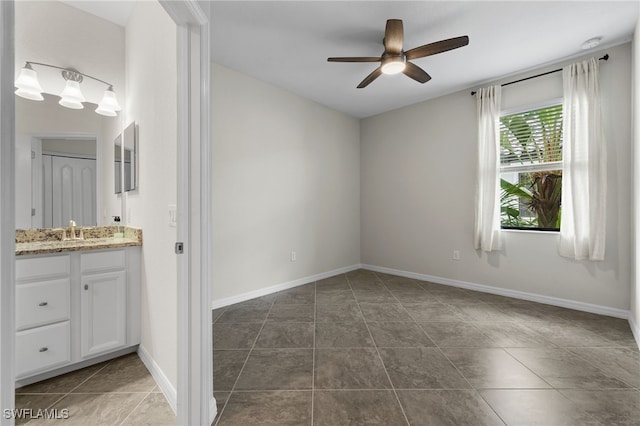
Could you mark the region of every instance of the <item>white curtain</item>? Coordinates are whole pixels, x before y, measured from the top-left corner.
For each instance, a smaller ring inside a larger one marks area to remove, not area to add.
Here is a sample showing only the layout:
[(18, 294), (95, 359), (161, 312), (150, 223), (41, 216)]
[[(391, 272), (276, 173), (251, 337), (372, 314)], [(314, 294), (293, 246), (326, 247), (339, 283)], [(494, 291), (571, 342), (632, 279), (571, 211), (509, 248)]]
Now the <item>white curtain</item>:
[(562, 189), (562, 203), (559, 253), (563, 256), (575, 259), (603, 260), (605, 252), (606, 170), (606, 151), (602, 132), (598, 78), (599, 74), (598, 59), (592, 58), (563, 68), (564, 103), (563, 108), (563, 157), (564, 165)]
[(486, 251), (501, 250), (500, 219), (499, 159), (499, 147), (500, 129), (499, 125), (501, 92), (501, 87), (497, 85), (491, 87), (479, 89), (477, 93), (478, 131), (478, 173), (476, 191), (476, 208), (474, 238), (474, 248)]

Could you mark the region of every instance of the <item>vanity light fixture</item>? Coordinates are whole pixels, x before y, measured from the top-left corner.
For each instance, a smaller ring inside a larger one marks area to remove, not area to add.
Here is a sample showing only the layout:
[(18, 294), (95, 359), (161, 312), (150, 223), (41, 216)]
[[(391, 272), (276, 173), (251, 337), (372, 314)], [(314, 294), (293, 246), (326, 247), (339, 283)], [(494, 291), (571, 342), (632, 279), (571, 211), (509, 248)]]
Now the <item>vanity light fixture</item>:
[(93, 77), (70, 68), (64, 68), (48, 64), (27, 61), (15, 82), (16, 89), (15, 94), (24, 98), (32, 100), (41, 101), (44, 99), (42, 95), (43, 90), (38, 81), (37, 74), (31, 65), (36, 65), (59, 69), (66, 82), (65, 88), (60, 95), (59, 105), (73, 109), (80, 109), (84, 108), (83, 102), (86, 102), (81, 90), (80, 85), (84, 77), (92, 79), (107, 85), (103, 97), (95, 111), (96, 113), (107, 116), (116, 116), (121, 109), (113, 89), (113, 85), (100, 79)]

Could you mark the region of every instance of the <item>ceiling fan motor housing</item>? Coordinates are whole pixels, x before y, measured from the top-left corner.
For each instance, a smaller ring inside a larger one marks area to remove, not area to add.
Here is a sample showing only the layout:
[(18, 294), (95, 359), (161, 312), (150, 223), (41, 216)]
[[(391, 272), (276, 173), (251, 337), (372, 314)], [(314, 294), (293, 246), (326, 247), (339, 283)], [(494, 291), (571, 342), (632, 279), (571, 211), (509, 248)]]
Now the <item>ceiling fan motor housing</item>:
[(391, 75), (392, 74), (397, 74), (401, 72), (405, 69), (406, 63), (406, 57), (402, 51), (400, 54), (390, 54), (385, 52), (381, 58), (381, 69), (383, 73)]

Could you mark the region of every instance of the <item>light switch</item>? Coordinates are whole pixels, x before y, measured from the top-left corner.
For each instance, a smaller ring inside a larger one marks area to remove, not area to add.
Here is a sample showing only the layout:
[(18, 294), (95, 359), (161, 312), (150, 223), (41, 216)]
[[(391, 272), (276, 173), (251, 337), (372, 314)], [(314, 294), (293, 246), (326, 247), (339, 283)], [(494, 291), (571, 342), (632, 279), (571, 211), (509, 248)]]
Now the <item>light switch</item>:
[(177, 225), (177, 208), (175, 204), (172, 204), (168, 206), (168, 225), (171, 227), (176, 227)]

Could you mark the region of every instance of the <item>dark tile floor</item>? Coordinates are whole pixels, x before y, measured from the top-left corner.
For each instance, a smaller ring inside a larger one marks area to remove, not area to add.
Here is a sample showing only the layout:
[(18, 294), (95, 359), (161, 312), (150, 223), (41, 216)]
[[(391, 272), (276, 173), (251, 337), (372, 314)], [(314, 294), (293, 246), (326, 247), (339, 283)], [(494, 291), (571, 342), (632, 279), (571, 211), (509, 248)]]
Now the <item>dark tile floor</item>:
[[(24, 411), (25, 415), (15, 420), (17, 425), (61, 425), (68, 426), (77, 425), (81, 426), (98, 425), (176, 425), (176, 418), (171, 408), (141, 360), (134, 353), (30, 385), (16, 389), (16, 408), (33, 411)], [(38, 410), (48, 410), (62, 418), (64, 409), (68, 410), (69, 418), (46, 419), (38, 415)]]
[(214, 423), (221, 425), (477, 425), (640, 425), (640, 353), (626, 321), (613, 318), (378, 273), (360, 270), (213, 311), (214, 353), (214, 385), (219, 415)]

